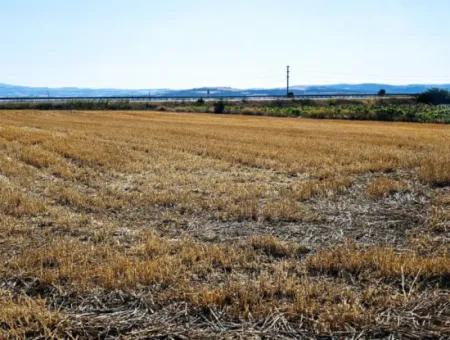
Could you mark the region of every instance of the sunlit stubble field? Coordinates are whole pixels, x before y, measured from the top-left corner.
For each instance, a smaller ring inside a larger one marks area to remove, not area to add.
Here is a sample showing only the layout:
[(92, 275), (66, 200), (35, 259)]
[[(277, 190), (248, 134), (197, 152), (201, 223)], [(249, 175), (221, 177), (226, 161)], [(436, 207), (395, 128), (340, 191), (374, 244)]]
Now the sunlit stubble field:
[(392, 334), (399, 337), (450, 337), (450, 260), (449, 255), (450, 209), (450, 126), (251, 117), (196, 114), (140, 112), (0, 111), (0, 337), (145, 337), (165, 335), (176, 337), (311, 337), (333, 335), (339, 337), (384, 337)]

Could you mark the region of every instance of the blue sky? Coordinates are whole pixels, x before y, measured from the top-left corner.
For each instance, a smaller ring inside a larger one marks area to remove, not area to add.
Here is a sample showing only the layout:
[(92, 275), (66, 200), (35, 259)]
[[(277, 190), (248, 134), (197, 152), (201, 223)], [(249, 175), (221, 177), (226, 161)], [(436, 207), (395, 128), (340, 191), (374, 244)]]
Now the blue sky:
[(379, 82), (398, 84), (413, 83), (450, 83), (450, 0), (444, 0), (258, 0), (122, 0), (0, 0), (0, 82), (34, 86), (62, 86), (140, 88), (184, 88), (204, 86), (261, 87), (283, 86), (285, 65), (292, 65), (292, 84), (313, 84)]

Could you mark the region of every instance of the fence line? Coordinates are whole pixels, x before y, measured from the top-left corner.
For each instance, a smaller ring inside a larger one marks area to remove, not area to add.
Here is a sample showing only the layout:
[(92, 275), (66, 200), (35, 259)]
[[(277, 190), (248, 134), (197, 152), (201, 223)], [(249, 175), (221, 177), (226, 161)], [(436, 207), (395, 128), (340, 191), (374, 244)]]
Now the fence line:
[[(383, 98), (376, 94), (360, 93), (355, 93), (353, 94), (306, 94), (296, 95), (293, 97), (287, 97), (284, 95), (235, 95), (213, 96), (93, 96), (69, 96), (23, 97), (0, 97), (0, 101), (5, 102), (35, 102), (58, 101), (142, 101), (156, 102), (173, 101), (195, 101), (201, 99), (206, 101), (217, 100), (272, 100), (315, 99), (348, 99)], [(399, 94), (386, 94), (385, 97), (413, 97), (419, 95), (417, 94), (397, 93)]]

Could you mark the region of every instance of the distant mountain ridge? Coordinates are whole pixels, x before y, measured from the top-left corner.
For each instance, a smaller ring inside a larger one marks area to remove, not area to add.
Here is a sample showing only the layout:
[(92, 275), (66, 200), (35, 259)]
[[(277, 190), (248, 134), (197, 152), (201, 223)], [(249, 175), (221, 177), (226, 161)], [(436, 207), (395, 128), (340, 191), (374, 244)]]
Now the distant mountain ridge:
[[(18, 86), (6, 84), (0, 84), (0, 97), (97, 97), (120, 96), (179, 96), (206, 97), (208, 93), (212, 96), (237, 96), (282, 95), (286, 93), (286, 88), (261, 88), (239, 89), (227, 87), (204, 87), (180, 90), (164, 89), (100, 89), (69, 87), (55, 88)], [(450, 90), (450, 84), (426, 84), (394, 85), (384, 84), (368, 83), (366, 84), (346, 84), (324, 85), (304, 85), (292, 86), (291, 90), (295, 95), (334, 94), (375, 94), (381, 89), (385, 89), (388, 94), (414, 94), (423, 92), (431, 88), (436, 87)]]

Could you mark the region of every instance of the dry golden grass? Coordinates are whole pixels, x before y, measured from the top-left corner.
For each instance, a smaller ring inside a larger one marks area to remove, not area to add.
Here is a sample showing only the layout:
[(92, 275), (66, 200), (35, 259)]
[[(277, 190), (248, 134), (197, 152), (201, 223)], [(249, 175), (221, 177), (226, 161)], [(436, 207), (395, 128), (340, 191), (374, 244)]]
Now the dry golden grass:
[[(152, 287), (153, 299), (161, 303), (172, 301), (187, 301), (200, 308), (217, 307), (225, 308), (229, 313), (237, 317), (250, 315), (263, 318), (277, 310), (284, 312), (288, 320), (296, 320), (301, 317), (316, 319), (315, 327), (322, 332), (338, 330), (344, 325), (356, 326), (373, 322), (378, 308), (387, 302), (402, 304), (408, 302), (392, 292), (386, 297), (386, 290), (375, 290), (370, 287), (362, 293), (344, 284), (310, 279), (303, 274), (303, 267), (295, 258), (304, 251), (297, 246), (270, 238), (252, 239), (248, 242), (252, 248), (231, 246), (203, 245), (190, 240), (170, 242), (148, 233), (128, 254), (122, 254), (109, 247), (100, 246), (92, 247), (62, 239), (56, 240), (43, 249), (29, 250), (19, 261), (9, 264), (28, 275), (36, 278), (42, 283), (56, 286), (67, 285), (76, 291), (85, 294), (94, 288), (134, 290), (140, 287)], [(243, 280), (241, 276), (260, 267), (261, 261), (258, 254), (259, 249), (276, 258), (289, 257), (290, 261), (271, 264), (250, 280)], [(311, 270), (312, 262), (308, 262), (306, 268)], [(409, 279), (410, 268), (404, 269)], [(349, 252), (347, 255), (356, 256), (361, 254)], [(347, 270), (348, 266), (342, 265), (342, 271)], [(375, 267), (373, 271), (380, 275)], [(429, 273), (428, 267), (423, 273)], [(324, 259), (321, 263), (330, 262)]]
[(446, 256), (441, 256), (423, 257), (410, 252), (401, 254), (396, 253), (394, 249), (383, 247), (377, 247), (363, 250), (357, 249), (351, 245), (329, 250), (322, 251), (308, 259), (306, 265), (309, 271), (335, 275), (344, 275), (348, 273), (353, 275), (360, 276), (366, 275), (369, 278), (376, 278), (388, 280), (393, 279), (400, 280), (405, 277), (411, 279), (418, 278), (422, 280), (436, 280), (442, 284), (448, 286), (450, 279), (450, 259)]
[(3, 184), (0, 188), (0, 208), (3, 213), (14, 216), (18, 217), (27, 216), (32, 216), (40, 214), (45, 211), (45, 206), (42, 202), (37, 199), (26, 193), (21, 192), (17, 189), (13, 188)]
[(251, 238), (249, 243), (255, 250), (259, 250), (269, 256), (278, 257), (297, 257), (305, 254), (310, 251), (305, 247), (300, 245), (295, 245), (291, 243), (281, 241), (275, 237), (266, 235), (267, 236), (255, 236)]
[(424, 160), (419, 173), (420, 177), (424, 182), (432, 184), (432, 185), (445, 187), (450, 185), (450, 157), (448, 153), (445, 152), (447, 151), (444, 147), (443, 153), (439, 159), (426, 159)]
[(38, 337), (53, 338), (58, 338), (63, 335), (64, 321), (59, 313), (48, 310), (45, 306), (45, 301), (40, 299), (36, 300), (23, 296), (15, 297), (10, 293), (6, 291), (0, 290), (0, 337), (5, 339), (10, 338), (34, 338)]
[(448, 286), (450, 279), (449, 235), (449, 181), (450, 127), (442, 125), (432, 125), (336, 121), (144, 112), (115, 112), (0, 111), (0, 289), (0, 337), (150, 337), (155, 336), (220, 337), (283, 336), (295, 338), (324, 336), (351, 337), (415, 336), (420, 337), (450, 336)]
[(434, 206), (430, 212), (426, 221), (426, 226), (432, 230), (432, 231), (445, 233), (450, 231), (450, 206)]
[(379, 198), (386, 197), (397, 192), (401, 191), (406, 189), (407, 187), (404, 183), (384, 177), (379, 177), (369, 183), (367, 191), (370, 196), (374, 198)]

